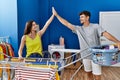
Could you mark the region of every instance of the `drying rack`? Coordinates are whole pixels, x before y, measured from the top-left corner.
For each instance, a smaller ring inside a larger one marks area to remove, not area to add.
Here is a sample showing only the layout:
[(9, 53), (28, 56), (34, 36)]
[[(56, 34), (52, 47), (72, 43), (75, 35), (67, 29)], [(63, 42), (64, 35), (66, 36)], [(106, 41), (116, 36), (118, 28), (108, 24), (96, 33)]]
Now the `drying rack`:
[[(43, 80), (58, 80), (56, 77), (56, 75), (58, 75), (57, 73), (58, 69), (57, 71), (58, 66), (57, 64), (59, 63), (52, 61), (50, 60), (52, 59), (46, 58), (32, 58), (34, 59), (30, 58), (32, 59), (24, 58), (25, 59), (21, 62), (19, 61), (17, 57), (12, 57), (8, 55), (3, 52), (0, 52), (0, 54), (5, 56), (8, 57), (0, 61), (0, 74), (2, 69), (3, 74), (2, 72), (2, 76), (3, 75), (5, 71), (6, 74), (8, 71), (14, 70), (15, 71), (15, 75), (14, 79), (13, 78), (11, 79), (10, 77), (12, 76), (10, 75), (11, 73), (9, 71), (9, 77), (8, 79), (4, 79), (6, 80), (21, 80), (21, 76), (23, 72), (23, 71), (27, 71), (29, 74), (30, 72), (28, 71), (31, 71), (35, 72), (40, 75), (41, 75), (40, 72), (45, 73), (43, 74), (48, 74), (46, 75), (45, 75), (45, 79)], [(4, 36), (6, 37), (0, 37), (0, 42), (1, 44), (8, 43), (9, 43), (9, 38), (11, 37), (7, 36)], [(32, 80), (32, 78), (27, 79), (30, 80)], [(40, 76), (36, 76), (39, 78), (40, 78)], [(35, 79), (33, 80), (37, 80), (39, 79)], [(42, 76), (41, 79), (43, 79)], [(0, 75), (1, 77), (1, 73)]]
[[(15, 79), (13, 80), (19, 80), (23, 79), (30, 80), (39, 80), (37, 79), (41, 80), (39, 79), (44, 80), (59, 80), (58, 77), (59, 77), (57, 72), (57, 68), (58, 68), (57, 62), (52, 62), (50, 59), (46, 58), (27, 58), (22, 61), (23, 62), (17, 62), (19, 61), (18, 58), (14, 57), (10, 58), (6, 58), (6, 60), (2, 61), (0, 61), (0, 63), (2, 66), (0, 68), (5, 69), (14, 69), (15, 71)], [(33, 76), (37, 75), (36, 76), (36, 77)]]
[[(80, 51), (82, 50), (70, 49), (51, 49), (54, 51), (60, 51), (65, 53), (72, 52), (76, 53), (70, 56), (65, 58), (61, 61), (60, 62), (64, 62), (65, 65), (63, 66), (58, 66), (57, 62), (52, 62), (51, 64), (51, 59), (46, 58), (48, 59), (42, 58), (44, 59), (40, 58), (35, 58), (27, 59), (27, 58), (22, 61), (23, 62), (19, 62), (18, 63), (17, 58), (9, 57), (5, 60), (4, 61), (0, 61), (0, 65), (1, 64), (5, 65), (1, 67), (0, 68), (11, 69), (17, 70), (14, 72), (18, 74), (18, 76), (16, 76), (15, 77), (15, 78), (19, 77), (18, 79), (19, 80), (20, 77), (19, 76), (21, 76), (22, 75), (17, 73), (21, 73), (20, 71), (28, 70), (33, 71), (31, 70), (40, 71), (50, 71), (52, 69), (53, 72), (52, 73), (50, 77), (48, 77), (50, 78), (45, 80), (58, 80), (56, 79), (55, 78), (56, 72), (58, 72), (64, 69), (64, 68), (69, 66), (79, 61), (80, 61), (86, 57), (91, 55), (92, 54), (88, 54), (88, 55), (81, 58), (80, 55), (80, 53), (85, 51), (89, 49), (90, 48), (85, 48), (87, 49)], [(80, 65), (80, 66), (72, 76), (70, 80), (73, 80), (74, 77), (81, 68), (83, 65), (84, 64)], [(70, 59), (76, 55), (77, 57), (75, 61), (73, 61)], [(39, 64), (42, 62), (46, 62), (44, 63), (42, 63), (41, 69)], [(5, 64), (9, 64), (11, 66), (7, 66), (6, 68)], [(47, 65), (47, 68), (45, 68), (45, 65)], [(36, 61), (38, 62), (40, 63), (36, 63)], [(63, 63), (59, 63), (61, 64)], [(36, 68), (35, 66), (36, 64)], [(13, 79), (15, 80), (17, 79)], [(52, 66), (53, 65), (55, 66)]]
[[(58, 70), (59, 71), (60, 71), (66, 67), (67, 67), (79, 61), (80, 61), (85, 58), (92, 55), (91, 51), (88, 49), (90, 48), (85, 48), (84, 50), (76, 49), (50, 49), (53, 51), (61, 51), (59, 52), (70, 53), (68, 52), (72, 53), (76, 53), (72, 55), (63, 59), (63, 60), (65, 64), (65, 65), (60, 67)], [(75, 72), (70, 79), (71, 80), (73, 80), (74, 77), (81, 68), (82, 68), (83, 64), (81, 64), (77, 70)], [(80, 56), (82, 52), (86, 51), (86, 50), (90, 51), (91, 52), (87, 55), (82, 57)], [(77, 58), (73, 61), (74, 60), (71, 60), (75, 55), (76, 57)]]

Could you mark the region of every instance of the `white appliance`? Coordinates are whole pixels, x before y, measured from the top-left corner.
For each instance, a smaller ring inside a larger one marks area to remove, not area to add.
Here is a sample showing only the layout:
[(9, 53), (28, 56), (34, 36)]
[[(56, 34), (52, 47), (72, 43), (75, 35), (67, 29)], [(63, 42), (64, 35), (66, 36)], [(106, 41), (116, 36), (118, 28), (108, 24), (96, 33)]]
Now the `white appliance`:
[(64, 59), (64, 52), (60, 51), (55, 51), (51, 49), (64, 49), (64, 46), (62, 45), (48, 45), (48, 50), (51, 55), (51, 58), (56, 61), (59, 61)]

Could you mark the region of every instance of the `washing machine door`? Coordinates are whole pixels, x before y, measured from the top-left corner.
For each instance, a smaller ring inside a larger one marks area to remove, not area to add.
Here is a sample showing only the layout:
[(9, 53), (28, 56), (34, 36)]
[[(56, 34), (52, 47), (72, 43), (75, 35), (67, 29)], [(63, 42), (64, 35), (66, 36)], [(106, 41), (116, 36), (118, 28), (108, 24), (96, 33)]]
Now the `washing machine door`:
[(57, 51), (56, 51), (52, 53), (52, 60), (53, 58), (56, 62), (57, 61), (61, 58), (61, 54)]

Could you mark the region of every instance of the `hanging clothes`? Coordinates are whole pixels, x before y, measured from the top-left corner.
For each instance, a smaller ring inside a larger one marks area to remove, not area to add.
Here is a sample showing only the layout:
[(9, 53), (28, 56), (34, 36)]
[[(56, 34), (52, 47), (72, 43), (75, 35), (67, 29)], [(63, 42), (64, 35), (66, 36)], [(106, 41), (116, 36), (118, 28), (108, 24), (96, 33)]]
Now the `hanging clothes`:
[[(4, 42), (3, 42), (1, 43), (0, 44), (0, 60), (5, 60), (5, 58), (7, 58), (9, 56), (14, 57), (14, 51), (12, 47), (13, 46), (8, 43)], [(14, 77), (10, 75), (13, 73), (14, 73), (14, 70), (11, 74), (12, 69), (11, 71), (10, 66), (8, 63), (7, 65), (3, 65), (10, 68), (6, 69), (4, 69), (0, 68), (0, 77), (1, 79), (0, 80), (2, 79), (5, 80), (12, 80), (11, 76), (12, 77)], [(0, 64), (0, 67), (2, 67), (2, 64)]]
[(8, 49), (7, 47), (8, 51), (8, 55), (12, 57), (14, 57), (14, 51), (12, 45), (8, 43), (5, 43), (6, 46), (7, 44)]
[(15, 70), (15, 80), (60, 80), (56, 78), (58, 78), (59, 78), (57, 74), (57, 77), (56, 76), (56, 69), (55, 68), (49, 67), (46, 65), (47, 66), (43, 65), (39, 65), (44, 67), (36, 67), (35, 69), (35, 65), (32, 66), (31, 64), (30, 67), (22, 67), (24, 66), (20, 67), (17, 67)]
[[(3, 54), (5, 54), (6, 54), (7, 50), (6, 52), (6, 46), (4, 44), (0, 44), (1, 48), (2, 46)], [(4, 55), (4, 59), (5, 58), (7, 57)]]

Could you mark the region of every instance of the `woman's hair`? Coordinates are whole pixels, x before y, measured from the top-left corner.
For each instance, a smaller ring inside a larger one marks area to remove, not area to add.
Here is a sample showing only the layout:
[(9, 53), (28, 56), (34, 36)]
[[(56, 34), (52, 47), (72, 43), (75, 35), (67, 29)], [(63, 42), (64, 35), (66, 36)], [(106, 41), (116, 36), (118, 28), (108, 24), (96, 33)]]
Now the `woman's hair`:
[(26, 24), (24, 32), (24, 35), (26, 35), (30, 33), (32, 28), (32, 24), (34, 21), (32, 19), (30, 22), (29, 20)]

